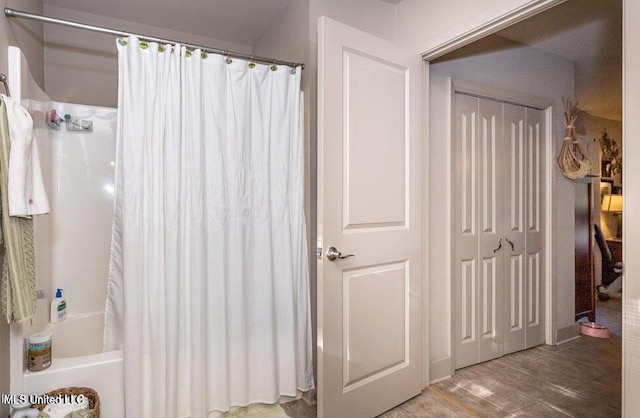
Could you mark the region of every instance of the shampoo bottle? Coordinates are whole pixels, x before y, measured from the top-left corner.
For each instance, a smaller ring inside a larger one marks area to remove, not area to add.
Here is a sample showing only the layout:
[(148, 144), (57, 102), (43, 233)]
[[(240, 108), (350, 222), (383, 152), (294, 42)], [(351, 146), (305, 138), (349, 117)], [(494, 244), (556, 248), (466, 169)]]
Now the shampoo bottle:
[(62, 289), (57, 289), (55, 300), (54, 298), (51, 303), (50, 320), (51, 323), (58, 323), (64, 321), (66, 318), (67, 311), (65, 299), (62, 296)]

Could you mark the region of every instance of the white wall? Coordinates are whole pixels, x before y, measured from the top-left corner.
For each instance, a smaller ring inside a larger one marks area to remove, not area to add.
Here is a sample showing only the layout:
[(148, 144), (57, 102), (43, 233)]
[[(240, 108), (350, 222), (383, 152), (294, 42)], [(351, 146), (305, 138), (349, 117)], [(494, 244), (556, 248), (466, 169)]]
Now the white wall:
[[(110, 107), (117, 107), (117, 82), (118, 72), (116, 42), (114, 36), (56, 25), (46, 25), (44, 34), (46, 41), (44, 52), (45, 78), (45, 90), (52, 100), (68, 103), (85, 104)], [(240, 52), (251, 53), (251, 46), (150, 26), (142, 23), (132, 22), (56, 7), (46, 6), (44, 12), (49, 16), (112, 28), (120, 30), (201, 45), (205, 45)]]
[[(573, 63), (563, 58), (535, 49), (518, 45), (497, 36), (493, 36), (451, 54), (452, 58), (430, 64), (430, 188), (431, 196), (441, 196), (429, 207), (431, 260), (430, 267), (430, 318), (431, 340), (430, 344), (431, 380), (442, 378), (451, 373), (451, 291), (452, 287), (447, 246), (444, 239), (449, 233), (447, 206), (442, 204), (451, 195), (451, 187), (448, 181), (446, 156), (450, 154), (449, 129), (449, 77), (482, 85), (553, 100), (554, 109), (552, 122), (556, 156), (561, 148), (565, 125), (563, 117), (562, 96), (574, 97), (574, 72)], [(558, 330), (574, 324), (574, 183), (563, 178), (554, 163), (554, 225), (546, 226), (554, 229), (554, 256), (552, 261), (557, 294), (556, 321)]]

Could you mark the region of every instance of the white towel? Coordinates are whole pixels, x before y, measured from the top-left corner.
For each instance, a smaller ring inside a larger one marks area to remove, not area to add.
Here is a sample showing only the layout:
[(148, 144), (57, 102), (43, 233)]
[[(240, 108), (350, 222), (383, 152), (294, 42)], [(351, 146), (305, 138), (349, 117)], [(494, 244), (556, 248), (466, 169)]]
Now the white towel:
[(33, 132), (33, 120), (26, 109), (9, 97), (2, 95), (6, 107), (11, 145), (9, 157), (8, 178), (8, 203), (10, 216), (28, 217), (34, 215), (41, 215), (49, 213), (50, 209), (42, 176), (37, 145)]

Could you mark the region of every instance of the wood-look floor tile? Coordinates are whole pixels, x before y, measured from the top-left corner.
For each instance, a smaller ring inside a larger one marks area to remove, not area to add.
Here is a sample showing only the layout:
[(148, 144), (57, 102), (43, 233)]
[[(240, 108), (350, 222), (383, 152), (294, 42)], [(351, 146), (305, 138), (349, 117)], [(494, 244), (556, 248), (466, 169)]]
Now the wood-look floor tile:
[(567, 418), (571, 416), (551, 406), (541, 402), (539, 402), (514, 412), (510, 417), (527, 418)]
[(571, 389), (576, 395), (584, 399), (588, 403), (593, 403), (605, 406), (620, 412), (622, 407), (621, 382), (614, 383), (610, 383), (595, 381), (591, 381), (579, 386)]
[(547, 405), (570, 416), (577, 418), (620, 418), (620, 411), (615, 409), (610, 408), (591, 401), (585, 401), (585, 399), (571, 394), (560, 394), (542, 401)]
[(419, 418), (436, 417), (449, 417), (453, 418), (464, 417), (471, 417), (475, 416), (468, 413), (468, 412), (443, 398), (428, 390), (427, 391), (403, 404), (403, 406), (415, 416)]
[(317, 410), (315, 406), (309, 406), (307, 402), (301, 399), (299, 400), (281, 404), (281, 406), (285, 411), (289, 417), (294, 418), (317, 418)]
[(532, 398), (527, 394), (500, 380), (499, 379), (500, 375), (495, 375), (495, 379), (491, 376), (484, 377), (477, 379), (465, 384), (464, 388), (470, 392), (488, 401), (502, 409), (508, 412), (512, 412), (535, 403), (536, 399)]
[(378, 416), (377, 418), (416, 418), (416, 416), (403, 405), (399, 406), (388, 411), (383, 414)]

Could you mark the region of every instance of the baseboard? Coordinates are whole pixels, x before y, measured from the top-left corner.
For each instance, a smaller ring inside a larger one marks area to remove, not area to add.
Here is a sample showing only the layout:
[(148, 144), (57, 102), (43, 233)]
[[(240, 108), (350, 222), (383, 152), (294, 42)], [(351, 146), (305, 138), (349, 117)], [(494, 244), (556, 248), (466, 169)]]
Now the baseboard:
[(561, 329), (556, 330), (556, 340), (558, 345), (565, 343), (572, 340), (580, 337), (579, 330), (579, 324), (576, 323)]
[(306, 392), (302, 395), (302, 399), (310, 406), (316, 406), (317, 404), (317, 393), (316, 389), (312, 389), (312, 390)]
[(430, 362), (429, 369), (429, 383), (432, 384), (448, 378), (452, 376), (453, 372), (452, 361), (451, 357), (447, 356)]

